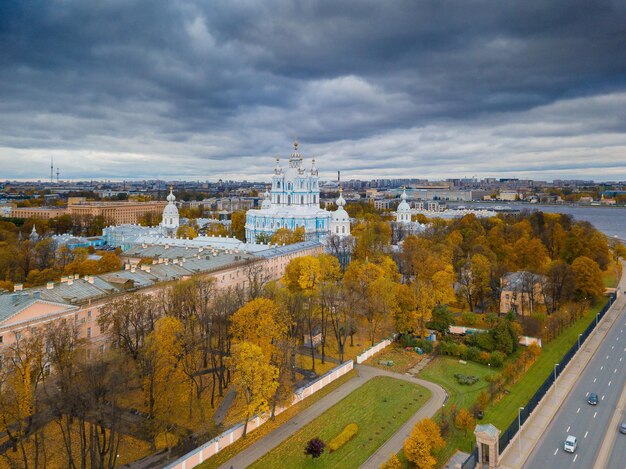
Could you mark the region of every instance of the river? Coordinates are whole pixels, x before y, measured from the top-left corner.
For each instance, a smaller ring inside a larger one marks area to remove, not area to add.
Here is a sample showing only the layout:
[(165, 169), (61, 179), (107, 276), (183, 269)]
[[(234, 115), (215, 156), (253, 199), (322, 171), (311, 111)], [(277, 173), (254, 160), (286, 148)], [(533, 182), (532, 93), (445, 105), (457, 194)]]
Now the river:
[(626, 241), (626, 207), (584, 206), (562, 205), (550, 205), (534, 204), (493, 202), (479, 203), (474, 202), (472, 203), (449, 203), (450, 207), (463, 205), (468, 208), (476, 208), (478, 207), (487, 209), (491, 207), (500, 206), (520, 210), (540, 210), (544, 212), (570, 214), (577, 220), (584, 220), (590, 222), (599, 230), (611, 238), (616, 238)]

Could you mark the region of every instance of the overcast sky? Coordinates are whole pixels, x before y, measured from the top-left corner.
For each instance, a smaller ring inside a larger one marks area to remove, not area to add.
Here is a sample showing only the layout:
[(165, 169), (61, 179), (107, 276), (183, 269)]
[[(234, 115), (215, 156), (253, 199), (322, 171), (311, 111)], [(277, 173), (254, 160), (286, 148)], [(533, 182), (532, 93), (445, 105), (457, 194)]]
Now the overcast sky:
[(322, 177), (331, 178), (341, 169), (343, 178), (414, 177), (434, 179), (450, 177), (591, 178), (599, 180), (626, 180), (626, 0), (496, 0), (316, 1), (41, 0), (0, 0), (0, 178), (48, 178), (51, 155), (63, 178), (259, 179), (268, 180), (277, 154), (287, 159), (295, 136), (306, 159), (315, 157)]

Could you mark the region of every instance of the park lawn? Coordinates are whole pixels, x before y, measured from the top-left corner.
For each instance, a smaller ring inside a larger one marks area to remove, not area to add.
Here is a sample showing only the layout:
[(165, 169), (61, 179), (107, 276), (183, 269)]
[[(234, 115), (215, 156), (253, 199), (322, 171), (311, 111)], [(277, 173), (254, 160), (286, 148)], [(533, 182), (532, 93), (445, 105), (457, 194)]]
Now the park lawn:
[[(417, 354), (412, 348), (411, 351), (406, 351), (403, 347), (395, 345), (391, 345), (369, 359), (364, 363), (368, 365), (400, 373), (405, 373), (421, 361), (426, 356)], [(385, 364), (378, 364), (382, 361), (393, 361), (393, 366), (388, 366)]]
[(246, 437), (238, 440), (207, 460), (196, 468), (200, 469), (210, 469), (218, 467), (249, 446), (255, 443), (280, 426), (284, 424), (299, 413), (313, 404), (351, 379), (356, 376), (356, 371), (352, 370), (347, 373), (310, 396), (294, 405), (275, 417), (275, 420), (270, 420), (255, 430), (248, 433)]
[[(500, 370), (472, 362), (461, 364), (457, 358), (445, 356), (439, 356), (420, 372), (419, 377), (436, 383), (445, 388), (449, 396), (443, 411), (447, 412), (452, 404), (456, 404), (457, 410), (464, 408), (470, 410), (481, 391), (488, 387), (487, 377), (495, 374)], [(445, 437), (446, 447), (436, 454), (439, 467), (443, 466), (458, 449), (469, 452), (473, 443), (473, 436), (470, 431), (466, 438), (464, 430), (458, 430), (451, 424)], [(481, 379), (473, 385), (460, 385), (453, 375), (457, 373), (476, 376)], [(441, 420), (441, 410), (433, 417), (437, 421)]]
[(602, 273), (603, 281), (605, 288), (615, 288), (617, 285), (617, 280), (616, 269), (614, 264), (610, 264), (607, 269), (607, 270)]
[(608, 301), (608, 298), (604, 297), (592, 307), (587, 314), (576, 322), (558, 337), (544, 346), (538, 359), (522, 377), (510, 389), (510, 393), (494, 404), (490, 404), (485, 411), (485, 423), (491, 423), (502, 431), (506, 430), (517, 416), (519, 407), (524, 406), (554, 369), (554, 364), (559, 362), (568, 350), (577, 342), (578, 334), (582, 333), (595, 318), (597, 314)]
[[(324, 364), (321, 363), (321, 355), (316, 352), (315, 357), (315, 373), (320, 376), (326, 373), (334, 368), (338, 366), (337, 364), (326, 360)], [(297, 354), (296, 359), (296, 366), (302, 368), (306, 370), (312, 370), (312, 360), (310, 355)]]
[[(388, 377), (375, 377), (343, 399), (249, 467), (254, 468), (357, 468), (386, 441), (430, 398), (431, 392), (419, 385)], [(324, 452), (322, 456), (315, 460), (304, 455), (305, 444), (311, 439), (319, 436), (327, 444), (335, 437), (350, 423), (357, 423), (359, 430), (355, 438), (333, 453)]]

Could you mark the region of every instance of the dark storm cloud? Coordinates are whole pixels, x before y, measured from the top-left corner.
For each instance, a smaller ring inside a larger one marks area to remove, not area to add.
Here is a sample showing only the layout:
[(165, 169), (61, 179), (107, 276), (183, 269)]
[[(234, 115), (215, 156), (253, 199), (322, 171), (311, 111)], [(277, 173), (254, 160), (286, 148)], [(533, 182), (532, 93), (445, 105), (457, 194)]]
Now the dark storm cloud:
[(345, 2), (113, 0), (105, 1), (0, 1), (0, 177), (45, 177), (49, 156), (54, 155), (66, 177), (259, 177), (265, 177), (272, 165), (271, 155), (288, 153), (288, 141), (299, 136), (307, 155), (318, 155), (320, 169), (331, 175), (336, 168), (360, 177), (406, 175), (436, 177), (467, 172), (488, 175), (513, 172), (538, 178), (584, 174), (599, 178), (608, 172), (626, 179), (624, 90), (626, 81), (626, 3), (619, 1), (449, 1)]

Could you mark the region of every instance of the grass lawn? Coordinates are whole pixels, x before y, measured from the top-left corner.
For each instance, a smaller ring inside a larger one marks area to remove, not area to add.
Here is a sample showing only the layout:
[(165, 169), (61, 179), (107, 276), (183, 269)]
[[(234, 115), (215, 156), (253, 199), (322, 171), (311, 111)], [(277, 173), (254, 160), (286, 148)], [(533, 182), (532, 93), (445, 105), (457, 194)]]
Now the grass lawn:
[[(387, 440), (412, 415), (430, 398), (430, 392), (421, 386), (388, 377), (375, 377), (349, 395), (285, 441), (250, 467), (255, 468), (357, 468)], [(328, 443), (350, 423), (356, 423), (359, 427), (359, 431), (355, 438), (333, 453), (325, 453), (317, 460), (304, 456), (304, 447), (311, 438), (318, 437)]]
[[(364, 363), (368, 365), (400, 373), (405, 373), (423, 359), (425, 358), (425, 355), (420, 355), (413, 351), (406, 351), (403, 347), (395, 345), (390, 345), (390, 346), (373, 356)], [(382, 365), (378, 363), (381, 361), (393, 361), (394, 365), (392, 366)]]
[[(419, 377), (436, 383), (445, 388), (449, 395), (444, 412), (449, 410), (451, 404), (456, 404), (458, 411), (462, 408), (470, 409), (480, 392), (488, 386), (486, 378), (497, 373), (499, 370), (472, 362), (461, 364), (457, 358), (445, 356), (439, 356), (420, 373)], [(466, 438), (463, 430), (457, 430), (452, 424), (446, 437), (446, 447), (437, 453), (438, 466), (442, 466), (458, 450), (470, 451), (473, 440), (473, 436), (470, 432)], [(473, 385), (460, 385), (453, 375), (457, 373), (476, 376), (481, 379)], [(441, 417), (441, 410), (433, 417), (437, 422)]]
[(583, 332), (591, 322), (595, 321), (596, 313), (608, 302), (608, 298), (602, 298), (596, 305), (591, 308), (587, 315), (580, 319), (555, 339), (544, 346), (538, 359), (517, 383), (510, 388), (510, 394), (506, 395), (498, 402), (486, 408), (484, 421), (493, 424), (503, 432), (517, 416), (518, 408), (526, 403), (553, 370), (554, 364), (558, 363), (569, 348), (577, 342), (578, 334)]
[(241, 451), (250, 446), (295, 416), (300, 412), (316, 402), (354, 377), (357, 373), (353, 370), (334, 381), (309, 397), (291, 407), (280, 414), (273, 420), (268, 421), (257, 429), (248, 433), (247, 438), (239, 440), (230, 445), (197, 467), (200, 469), (208, 469), (215, 468), (227, 461)]
[(603, 281), (605, 288), (612, 288), (616, 287), (617, 283), (617, 279), (616, 270), (614, 264), (610, 264), (607, 270), (603, 272), (602, 277), (603, 275)]

